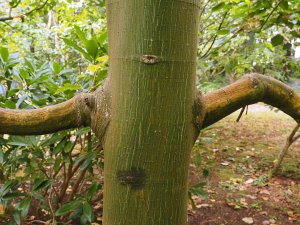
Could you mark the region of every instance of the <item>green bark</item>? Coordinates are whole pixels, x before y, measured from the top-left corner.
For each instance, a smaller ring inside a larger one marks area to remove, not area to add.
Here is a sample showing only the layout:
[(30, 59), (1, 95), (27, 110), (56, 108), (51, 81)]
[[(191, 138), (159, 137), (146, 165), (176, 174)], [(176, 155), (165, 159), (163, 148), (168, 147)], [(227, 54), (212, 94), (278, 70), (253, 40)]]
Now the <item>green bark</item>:
[(195, 74), (196, 70), (196, 60), (199, 0), (108, 0), (107, 5), (109, 49), (109, 71), (111, 81), (110, 86), (112, 97), (112, 105), (111, 120), (104, 146), (105, 155), (104, 218), (104, 225), (184, 225), (187, 221), (187, 178), (190, 153), (194, 138), (193, 111)]

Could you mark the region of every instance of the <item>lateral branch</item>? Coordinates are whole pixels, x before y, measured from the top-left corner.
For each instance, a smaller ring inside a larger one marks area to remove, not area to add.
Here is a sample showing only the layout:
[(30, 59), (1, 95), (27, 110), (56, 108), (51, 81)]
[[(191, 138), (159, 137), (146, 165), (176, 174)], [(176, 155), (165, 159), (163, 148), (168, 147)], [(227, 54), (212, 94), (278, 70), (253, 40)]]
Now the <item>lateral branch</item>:
[(83, 126), (88, 126), (90, 121), (88, 107), (86, 106), (86, 102), (91, 100), (91, 94), (78, 94), (69, 100), (59, 104), (38, 109), (22, 110), (15, 110), (0, 108), (0, 134), (28, 135), (46, 134), (67, 129), (76, 128)]
[(298, 124), (300, 121), (300, 95), (288, 86), (281, 82), (271, 77), (258, 74), (249, 74), (245, 75), (235, 82), (225, 87), (208, 93), (203, 96), (203, 98), (205, 109), (205, 115), (202, 127), (203, 128), (207, 127), (239, 109), (251, 104), (259, 102), (263, 102), (279, 109), (293, 118)]

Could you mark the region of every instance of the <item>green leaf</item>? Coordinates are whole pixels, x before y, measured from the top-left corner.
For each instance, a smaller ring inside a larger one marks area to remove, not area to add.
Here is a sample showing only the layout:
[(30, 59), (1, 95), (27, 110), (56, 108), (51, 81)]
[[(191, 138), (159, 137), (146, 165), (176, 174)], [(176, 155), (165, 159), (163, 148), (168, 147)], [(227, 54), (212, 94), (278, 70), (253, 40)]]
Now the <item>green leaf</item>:
[(88, 201), (90, 201), (95, 194), (96, 194), (99, 189), (100, 191), (101, 186), (100, 183), (96, 182), (92, 183), (94, 184), (90, 184), (92, 185), (90, 186), (86, 195)]
[(25, 66), (26, 64), (29, 70), (30, 68), (30, 72), (31, 70), (32, 72), (36, 70), (35, 69), (33, 65), (30, 61), (25, 58), (24, 60)]
[(59, 74), (62, 68), (61, 67), (58, 63), (54, 61), (54, 62), (51, 63), (51, 67), (53, 71), (55, 74)]
[(65, 137), (66, 133), (64, 132), (62, 133), (61, 131), (60, 133), (56, 133), (51, 136), (43, 141), (41, 144), (43, 146), (48, 146), (56, 143), (59, 142)]
[[(4, 149), (0, 148), (0, 164), (3, 164), (4, 160), (4, 155), (3, 150)], [(0, 145), (1, 145), (3, 140), (1, 138), (0, 141)]]
[(38, 192), (32, 192), (32, 194), (34, 197), (35, 198), (40, 201), (42, 202), (45, 201), (44, 196), (42, 195)]
[(290, 32), (290, 34), (298, 38), (300, 38), (300, 31), (298, 31), (294, 30)]
[(63, 150), (65, 145), (67, 141), (65, 138), (63, 139), (59, 142), (60, 143), (56, 145), (53, 151), (53, 152), (55, 155), (62, 151)]
[(200, 182), (195, 185), (191, 187), (194, 189), (196, 189), (205, 187), (207, 184), (206, 182)]
[(85, 128), (78, 129), (75, 133), (76, 136), (85, 134), (91, 131), (91, 128), (87, 127), (83, 127)]
[(284, 39), (284, 37), (282, 35), (278, 34), (272, 38), (271, 41), (271, 42), (274, 47), (282, 44)]
[(195, 155), (194, 162), (196, 166), (200, 166), (202, 160), (201, 159), (201, 155), (198, 151)]
[(79, 26), (76, 25), (74, 26), (75, 32), (80, 40), (81, 42), (85, 44), (87, 41), (86, 34), (81, 30)]
[(65, 43), (66, 44), (78, 51), (88, 60), (91, 62), (93, 62), (93, 58), (83, 49), (80, 47), (74, 42), (66, 38), (62, 38)]
[(56, 90), (55, 94), (59, 94), (67, 91), (76, 91), (80, 89), (81, 87), (80, 85), (76, 84), (65, 83), (62, 87), (57, 90)]
[(27, 198), (23, 200), (20, 205), (19, 208), (21, 211), (21, 218), (25, 218), (28, 214), (29, 209), (31, 201), (31, 199), (29, 198)]
[(15, 103), (14, 102), (10, 100), (6, 100), (5, 103), (4, 102), (6, 108), (15, 109), (16, 107)]
[(207, 169), (203, 169), (202, 171), (202, 175), (205, 179), (206, 178), (209, 176), (209, 170)]
[(24, 102), (22, 101), (26, 101), (24, 100), (28, 99), (28, 95), (26, 94), (22, 96), (18, 99), (18, 100), (16, 104), (16, 109), (19, 109), (21, 104)]
[(188, 191), (192, 194), (203, 198), (207, 198), (207, 193), (204, 189), (203, 191), (203, 187), (207, 185), (207, 183), (205, 182), (201, 182), (197, 184), (191, 187), (190, 187)]
[(45, 179), (40, 179), (36, 180), (33, 186), (32, 190), (34, 191), (38, 191), (48, 186), (52, 183), (52, 180), (48, 179), (44, 180)]
[(73, 142), (68, 141), (66, 145), (65, 145), (63, 150), (65, 153), (69, 153), (72, 149), (74, 144)]
[(21, 68), (19, 72), (20, 72), (20, 76), (24, 79), (29, 79), (29, 73), (25, 70)]
[(7, 94), (7, 97), (11, 97), (16, 94), (19, 90), (20, 89), (10, 89)]
[(12, 180), (14, 181), (8, 181), (1, 187), (0, 192), (0, 196), (4, 196), (6, 193), (12, 189), (13, 189), (18, 186), (19, 182), (16, 180)]
[(7, 62), (9, 56), (9, 52), (7, 48), (1, 47), (0, 48), (0, 55), (1, 59), (5, 62)]
[(26, 196), (26, 193), (16, 192), (10, 192), (12, 193), (8, 193), (2, 196), (2, 199), (6, 200), (10, 200), (18, 197), (25, 196)]
[(55, 216), (62, 216), (67, 214), (73, 211), (81, 204), (79, 200), (75, 200), (73, 201), (72, 201), (68, 203), (64, 204), (55, 212)]
[(91, 155), (88, 155), (87, 159), (84, 161), (83, 162), (80, 167), (81, 170), (85, 170), (87, 168), (91, 166), (94, 158), (94, 154), (89, 154)]
[(288, 2), (286, 1), (281, 1), (279, 5), (283, 10), (288, 10), (289, 6)]
[(226, 4), (223, 2), (222, 2), (218, 4), (213, 7), (212, 7), (211, 11), (214, 12), (221, 10), (221, 9), (226, 7)]
[(9, 140), (8, 144), (18, 146), (30, 146), (32, 147), (37, 146), (40, 138), (39, 136), (19, 136), (11, 135), (9, 139)]
[(221, 29), (223, 30), (218, 30), (217, 33), (219, 35), (226, 35), (230, 33), (230, 30), (226, 29)]
[(85, 47), (87, 51), (94, 60), (97, 58), (98, 50), (98, 43), (93, 39), (89, 40), (86, 43)]
[(84, 202), (83, 207), (83, 216), (86, 218), (88, 222), (92, 222), (92, 216), (93, 214), (92, 209), (88, 202)]
[(17, 212), (16, 211), (13, 215), (13, 217), (17, 225), (20, 225), (21, 223), (21, 218), (19, 213)]

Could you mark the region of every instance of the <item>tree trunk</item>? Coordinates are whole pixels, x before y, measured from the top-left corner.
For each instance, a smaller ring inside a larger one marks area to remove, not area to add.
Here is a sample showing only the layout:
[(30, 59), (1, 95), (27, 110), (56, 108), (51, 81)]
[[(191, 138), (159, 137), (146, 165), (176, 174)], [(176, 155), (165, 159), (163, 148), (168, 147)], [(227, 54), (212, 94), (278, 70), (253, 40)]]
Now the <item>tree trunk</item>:
[(107, 0), (108, 35), (109, 45), (109, 61), (110, 87), (112, 98), (112, 105), (111, 120), (104, 146), (105, 154), (104, 216), (104, 225), (184, 225), (187, 221), (187, 177), (190, 154), (194, 139), (193, 110), (195, 83), (199, 0)]

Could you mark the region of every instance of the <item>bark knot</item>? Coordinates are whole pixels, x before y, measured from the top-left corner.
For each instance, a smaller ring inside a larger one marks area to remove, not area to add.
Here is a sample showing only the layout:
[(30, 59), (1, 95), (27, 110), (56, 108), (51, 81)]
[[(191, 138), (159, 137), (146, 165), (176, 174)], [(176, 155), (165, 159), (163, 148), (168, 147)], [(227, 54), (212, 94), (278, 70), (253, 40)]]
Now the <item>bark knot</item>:
[(79, 112), (80, 123), (86, 126), (90, 125), (91, 119), (91, 113), (93, 110), (95, 106), (95, 99), (93, 94), (85, 93), (80, 93), (82, 94), (78, 94), (79, 99), (78, 106), (78, 114)]
[(257, 87), (259, 84), (259, 82), (257, 78), (251, 77), (250, 80), (251, 78), (252, 86), (253, 88), (257, 88)]
[(142, 58), (142, 62), (146, 64), (152, 65), (158, 63), (158, 57), (154, 55), (143, 55)]

